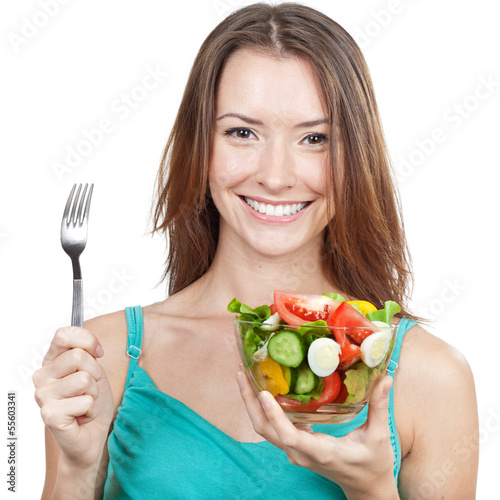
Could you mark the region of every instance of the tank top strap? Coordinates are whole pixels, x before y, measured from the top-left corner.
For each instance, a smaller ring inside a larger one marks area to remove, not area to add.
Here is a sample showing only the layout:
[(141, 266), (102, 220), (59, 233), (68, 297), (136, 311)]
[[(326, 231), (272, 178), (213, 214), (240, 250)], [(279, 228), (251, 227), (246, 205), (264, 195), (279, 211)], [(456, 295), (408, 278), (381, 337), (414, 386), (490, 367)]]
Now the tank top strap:
[(409, 329), (417, 324), (416, 322), (407, 318), (402, 318), (399, 323), (398, 330), (394, 347), (392, 355), (389, 363), (387, 369), (388, 374), (394, 379), (394, 374), (398, 366), (399, 359), (403, 341), (404, 336)]
[(126, 307), (125, 309), (128, 329), (127, 354), (130, 358), (126, 382), (126, 388), (137, 364), (137, 362), (141, 353), (141, 348), (143, 332), (143, 321), (142, 306)]

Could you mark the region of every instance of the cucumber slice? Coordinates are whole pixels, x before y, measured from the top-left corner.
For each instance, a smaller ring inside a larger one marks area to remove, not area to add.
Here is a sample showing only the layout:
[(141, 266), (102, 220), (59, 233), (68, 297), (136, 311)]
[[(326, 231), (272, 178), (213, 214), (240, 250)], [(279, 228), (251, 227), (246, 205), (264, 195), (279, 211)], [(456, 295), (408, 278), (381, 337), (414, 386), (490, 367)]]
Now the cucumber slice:
[(284, 330), (274, 335), (269, 341), (267, 347), (270, 358), (283, 366), (287, 367), (296, 368), (301, 364), (305, 357), (305, 347), (302, 337), (297, 332), (290, 330)]
[(287, 367), (285, 366), (281, 366), (284, 377), (291, 391), (295, 384), (297, 378), (297, 374), (296, 369)]
[(297, 377), (294, 385), (291, 391), (298, 395), (307, 394), (313, 391), (318, 386), (319, 382), (319, 377), (315, 374), (312, 371), (306, 363), (302, 363), (296, 370), (295, 369)]

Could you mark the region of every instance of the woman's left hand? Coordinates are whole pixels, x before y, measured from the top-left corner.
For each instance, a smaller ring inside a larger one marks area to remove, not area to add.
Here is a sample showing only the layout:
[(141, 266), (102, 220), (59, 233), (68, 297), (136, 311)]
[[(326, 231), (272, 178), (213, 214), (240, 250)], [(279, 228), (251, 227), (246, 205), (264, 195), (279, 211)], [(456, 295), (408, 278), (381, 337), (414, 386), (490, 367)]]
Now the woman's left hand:
[(399, 499), (393, 472), (394, 456), (390, 440), (390, 430), (388, 424), (388, 404), (392, 378), (386, 375), (377, 385), (370, 400), (367, 419), (364, 424), (342, 437), (336, 438), (327, 434), (314, 432), (308, 424), (291, 423), (270, 393), (263, 391), (257, 398), (245, 373), (241, 370), (236, 374), (241, 394), (255, 431), (273, 445), (283, 450), (292, 464), (307, 468), (335, 482), (341, 487), (348, 498), (367, 499)]

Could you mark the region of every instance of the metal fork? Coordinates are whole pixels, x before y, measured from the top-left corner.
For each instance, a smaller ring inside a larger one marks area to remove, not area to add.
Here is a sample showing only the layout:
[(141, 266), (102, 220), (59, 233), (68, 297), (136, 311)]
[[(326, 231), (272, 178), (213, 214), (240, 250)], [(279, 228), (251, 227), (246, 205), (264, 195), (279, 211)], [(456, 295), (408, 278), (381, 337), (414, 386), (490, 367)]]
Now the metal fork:
[(83, 285), (79, 258), (86, 246), (87, 236), (89, 211), (93, 189), (93, 183), (87, 193), (88, 184), (86, 184), (81, 195), (82, 184), (77, 185), (75, 184), (71, 191), (66, 204), (61, 224), (61, 244), (64, 250), (71, 258), (73, 270), (73, 298), (71, 326), (83, 327)]

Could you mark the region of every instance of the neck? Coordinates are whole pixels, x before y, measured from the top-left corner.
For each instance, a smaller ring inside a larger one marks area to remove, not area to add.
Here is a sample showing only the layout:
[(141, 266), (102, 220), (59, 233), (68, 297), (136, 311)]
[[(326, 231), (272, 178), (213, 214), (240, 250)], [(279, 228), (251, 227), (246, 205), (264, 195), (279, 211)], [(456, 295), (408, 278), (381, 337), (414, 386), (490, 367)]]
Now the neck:
[(340, 292), (335, 286), (326, 279), (322, 265), (322, 254), (321, 235), (317, 240), (312, 242), (305, 248), (300, 248), (289, 254), (273, 256), (263, 255), (247, 248), (242, 248), (229, 242), (220, 244), (218, 248), (213, 262), (208, 272), (196, 284), (193, 290), (198, 299), (209, 298), (210, 307), (223, 312), (231, 299), (236, 298), (252, 307), (273, 302), (273, 290), (283, 290), (301, 293), (309, 293), (320, 294), (324, 292)]

